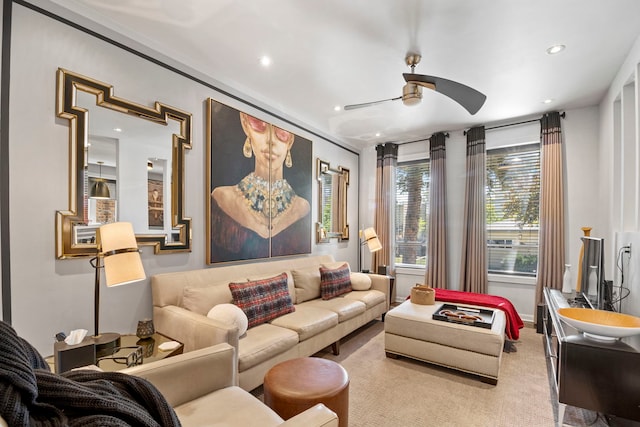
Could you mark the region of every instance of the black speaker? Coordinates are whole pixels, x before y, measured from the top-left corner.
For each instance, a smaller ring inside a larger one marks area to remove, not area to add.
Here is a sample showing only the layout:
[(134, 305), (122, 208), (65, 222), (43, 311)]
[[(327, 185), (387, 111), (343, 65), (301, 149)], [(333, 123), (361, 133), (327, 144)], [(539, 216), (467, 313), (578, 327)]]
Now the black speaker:
[(388, 266), (384, 265), (382, 265), (377, 267), (377, 274), (382, 275), (388, 275)]
[(96, 352), (93, 340), (86, 340), (78, 344), (69, 345), (62, 341), (54, 343), (54, 356), (55, 372), (60, 373), (65, 372), (78, 367), (96, 364)]
[(545, 304), (541, 303), (537, 305), (536, 320), (536, 332), (540, 334), (542, 334), (544, 330), (544, 322), (545, 308)]

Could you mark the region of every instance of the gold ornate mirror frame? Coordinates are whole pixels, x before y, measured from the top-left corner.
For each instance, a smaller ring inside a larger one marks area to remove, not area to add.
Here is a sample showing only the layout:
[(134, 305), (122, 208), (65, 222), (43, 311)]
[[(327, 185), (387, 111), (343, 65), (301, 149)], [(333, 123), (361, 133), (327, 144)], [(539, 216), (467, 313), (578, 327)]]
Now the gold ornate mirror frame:
[(316, 224), (316, 235), (318, 243), (328, 243), (332, 237), (341, 240), (349, 240), (349, 226), (347, 222), (347, 190), (349, 183), (349, 170), (339, 165), (336, 170), (331, 168), (329, 163), (318, 158), (316, 167), (318, 184), (318, 221)]
[(184, 212), (185, 164), (185, 150), (191, 148), (192, 124), (192, 115), (156, 101), (153, 109), (113, 96), (113, 86), (60, 68), (57, 72), (57, 88), (56, 111), (57, 116), (69, 120), (69, 210), (56, 211), (56, 259), (95, 256), (96, 250), (95, 243), (75, 242), (74, 237), (74, 227), (83, 223), (83, 215), (78, 209), (84, 209), (84, 167), (86, 160), (85, 148), (88, 138), (89, 111), (75, 104), (77, 91), (83, 91), (96, 96), (96, 105), (153, 122), (159, 125), (168, 125), (170, 119), (178, 122), (180, 134), (172, 134), (171, 189), (171, 215), (172, 233), (178, 237), (172, 241), (164, 234), (136, 234), (138, 245), (154, 245), (154, 253), (191, 252), (191, 218), (186, 217)]

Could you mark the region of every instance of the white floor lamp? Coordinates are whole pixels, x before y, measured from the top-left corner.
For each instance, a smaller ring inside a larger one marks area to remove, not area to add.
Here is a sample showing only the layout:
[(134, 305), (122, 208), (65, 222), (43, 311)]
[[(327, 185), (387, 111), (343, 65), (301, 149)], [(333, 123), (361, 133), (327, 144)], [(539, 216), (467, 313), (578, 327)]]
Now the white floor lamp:
[(360, 271), (365, 272), (369, 272), (369, 270), (363, 269), (364, 265), (364, 260), (362, 259), (363, 251), (362, 247), (366, 245), (371, 253), (378, 251), (382, 249), (382, 245), (380, 241), (374, 228), (370, 227), (359, 231), (360, 243)]

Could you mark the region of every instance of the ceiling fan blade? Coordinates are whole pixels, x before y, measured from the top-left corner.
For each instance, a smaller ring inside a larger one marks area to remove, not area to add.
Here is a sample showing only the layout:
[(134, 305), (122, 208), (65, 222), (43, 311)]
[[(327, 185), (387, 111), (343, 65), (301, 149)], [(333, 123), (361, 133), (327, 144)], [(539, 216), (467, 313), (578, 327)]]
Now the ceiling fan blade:
[(486, 95), (470, 87), (454, 81), (434, 76), (425, 75), (410, 73), (402, 73), (406, 82), (416, 84), (427, 87), (431, 85), (435, 85), (435, 91), (447, 96), (457, 102), (467, 110), (472, 115), (478, 112), (483, 105), (486, 99)]
[(342, 108), (345, 110), (349, 110), (361, 108), (371, 106), (390, 101), (394, 101), (402, 99), (402, 96), (394, 98), (382, 100), (358, 104), (346, 105)]

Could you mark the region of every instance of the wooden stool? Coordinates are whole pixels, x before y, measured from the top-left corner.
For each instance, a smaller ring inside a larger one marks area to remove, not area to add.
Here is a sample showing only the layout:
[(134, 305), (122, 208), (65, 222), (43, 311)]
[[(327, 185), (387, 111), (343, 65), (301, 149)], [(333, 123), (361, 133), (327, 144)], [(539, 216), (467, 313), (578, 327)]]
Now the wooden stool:
[(286, 420), (321, 402), (339, 416), (339, 427), (348, 427), (349, 378), (345, 369), (339, 364), (330, 360), (314, 357), (304, 357), (286, 361), (278, 364), (271, 368), (265, 376), (263, 385), (264, 395), (264, 402), (279, 415)]

